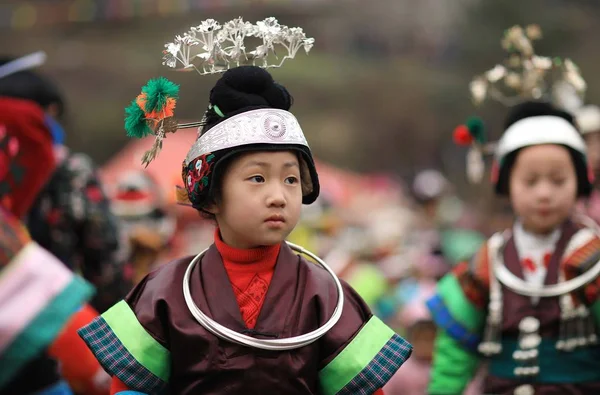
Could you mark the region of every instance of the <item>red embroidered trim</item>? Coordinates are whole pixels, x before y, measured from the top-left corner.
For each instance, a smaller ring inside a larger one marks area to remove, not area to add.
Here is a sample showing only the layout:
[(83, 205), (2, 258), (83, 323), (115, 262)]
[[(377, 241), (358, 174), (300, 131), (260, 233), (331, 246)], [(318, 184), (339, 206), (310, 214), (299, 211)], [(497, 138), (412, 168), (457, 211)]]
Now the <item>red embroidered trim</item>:
[(252, 279), (244, 291), (233, 285), (234, 292), (239, 305), (242, 317), (247, 326), (252, 329), (255, 325), (268, 289), (268, 282), (257, 274)]

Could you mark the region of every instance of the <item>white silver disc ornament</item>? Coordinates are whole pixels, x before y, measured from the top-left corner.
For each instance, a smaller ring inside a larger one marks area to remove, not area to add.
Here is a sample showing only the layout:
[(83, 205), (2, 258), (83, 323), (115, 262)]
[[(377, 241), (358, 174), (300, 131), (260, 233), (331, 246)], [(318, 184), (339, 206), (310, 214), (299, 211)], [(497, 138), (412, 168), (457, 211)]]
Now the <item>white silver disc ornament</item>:
[(273, 112), (265, 114), (264, 118), (263, 123), (264, 130), (266, 135), (271, 138), (277, 140), (284, 136), (286, 132), (286, 123), (284, 118), (280, 114)]
[(519, 341), (519, 345), (522, 350), (527, 350), (536, 349), (541, 343), (541, 337), (537, 334), (527, 334), (522, 337)]
[(535, 393), (535, 391), (532, 385), (528, 384), (524, 384), (516, 388), (514, 392), (514, 395), (534, 395)]
[(540, 323), (538, 319), (534, 317), (529, 316), (522, 319), (519, 324), (519, 328), (521, 332), (526, 333), (534, 333), (538, 331), (540, 326)]
[(292, 243), (286, 242), (292, 250), (305, 255), (311, 258), (327, 271), (331, 276), (336, 286), (338, 294), (337, 300), (337, 304), (330, 318), (327, 322), (317, 329), (308, 333), (294, 337), (278, 339), (258, 339), (239, 333), (224, 326), (213, 320), (201, 311), (192, 299), (190, 287), (190, 278), (192, 270), (196, 264), (200, 262), (202, 258), (208, 249), (206, 249), (199, 254), (191, 261), (186, 270), (183, 281), (183, 293), (186, 304), (190, 312), (201, 326), (219, 338), (242, 345), (254, 348), (276, 351), (292, 350), (306, 346), (316, 341), (328, 332), (339, 320), (343, 311), (344, 301), (343, 289), (341, 283), (336, 275), (330, 267), (322, 260), (317, 256), (304, 248)]

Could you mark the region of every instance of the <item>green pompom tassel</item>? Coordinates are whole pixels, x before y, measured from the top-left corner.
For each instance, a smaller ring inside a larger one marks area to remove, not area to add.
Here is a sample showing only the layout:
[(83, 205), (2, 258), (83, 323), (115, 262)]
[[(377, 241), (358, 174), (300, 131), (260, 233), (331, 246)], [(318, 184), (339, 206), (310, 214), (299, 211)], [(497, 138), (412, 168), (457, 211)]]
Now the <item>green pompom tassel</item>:
[(480, 144), (485, 144), (486, 142), (485, 130), (483, 122), (480, 118), (476, 117), (471, 117), (467, 120), (466, 125), (470, 133), (476, 141)]
[(179, 92), (179, 86), (176, 84), (163, 77), (150, 80), (142, 89), (142, 92), (146, 94), (145, 112), (149, 113), (162, 110), (166, 104), (168, 98), (172, 98), (177, 99)]
[(141, 138), (145, 137), (149, 135), (153, 134), (145, 119), (145, 114), (143, 110), (139, 107), (134, 99), (131, 104), (125, 109), (125, 128), (128, 137)]

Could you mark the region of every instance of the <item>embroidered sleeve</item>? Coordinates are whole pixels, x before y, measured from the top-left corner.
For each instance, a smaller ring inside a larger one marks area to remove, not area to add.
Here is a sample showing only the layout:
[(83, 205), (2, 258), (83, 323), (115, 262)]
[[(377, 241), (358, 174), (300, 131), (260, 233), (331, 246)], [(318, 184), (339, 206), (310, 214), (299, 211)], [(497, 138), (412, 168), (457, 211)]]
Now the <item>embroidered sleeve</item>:
[(325, 395), (342, 394), (372, 394), (384, 386), (405, 361), (409, 358), (412, 351), (412, 346), (379, 319), (371, 314), (363, 300), (353, 291), (351, 287), (344, 283), (345, 293), (345, 306), (341, 321), (326, 336), (325, 342), (331, 344), (339, 344), (333, 353), (325, 358), (324, 365), (319, 374), (321, 393)]
[(439, 282), (436, 295), (427, 301), (427, 305), (437, 326), (462, 346), (468, 350), (475, 352), (480, 341), (480, 334), (483, 329), (485, 318), (485, 311), (489, 295), (489, 267), (487, 259), (487, 247), (485, 244), (471, 261), (461, 263), (450, 273)]
[(151, 311), (155, 308), (152, 293), (143, 291), (151, 278), (150, 274), (128, 295), (127, 299), (118, 303), (88, 325), (80, 330), (79, 334), (92, 351), (103, 367), (111, 376), (116, 377), (132, 390), (152, 395), (165, 393), (167, 388), (170, 375), (170, 353), (160, 333), (156, 333), (161, 326), (160, 317), (154, 316), (140, 315), (138, 307), (146, 311)]
[(61, 332), (72, 316), (92, 295), (93, 289), (89, 284), (66, 268), (58, 259), (34, 242), (29, 240), (19, 221), (9, 218), (7, 213), (0, 210), (0, 261), (2, 268), (0, 279), (0, 364), (0, 389), (27, 363), (41, 354)]
[[(599, 264), (600, 258), (600, 238), (592, 230), (584, 228), (576, 233), (570, 242), (566, 252), (563, 266), (566, 280), (572, 279), (586, 272)], [(574, 295), (578, 303), (583, 303), (589, 306), (598, 327), (600, 327), (600, 276), (593, 281), (577, 291)]]

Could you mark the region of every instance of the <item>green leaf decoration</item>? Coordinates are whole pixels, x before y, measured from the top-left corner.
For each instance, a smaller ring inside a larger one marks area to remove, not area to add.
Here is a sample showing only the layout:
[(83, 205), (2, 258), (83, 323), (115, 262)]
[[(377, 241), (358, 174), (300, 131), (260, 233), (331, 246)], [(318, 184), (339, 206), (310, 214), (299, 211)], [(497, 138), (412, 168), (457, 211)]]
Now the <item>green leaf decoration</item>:
[(143, 110), (139, 107), (134, 99), (129, 106), (125, 110), (125, 128), (128, 137), (138, 138), (142, 138), (147, 136), (153, 134), (145, 119), (145, 114)]
[(485, 130), (483, 122), (480, 118), (476, 117), (471, 117), (467, 120), (466, 125), (470, 133), (477, 142), (481, 144), (485, 144), (486, 142)]
[(176, 84), (163, 77), (150, 80), (142, 89), (142, 92), (146, 94), (145, 112), (149, 113), (162, 110), (166, 104), (168, 98), (172, 98), (177, 99), (179, 92), (179, 85)]

